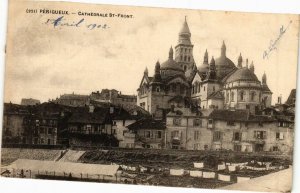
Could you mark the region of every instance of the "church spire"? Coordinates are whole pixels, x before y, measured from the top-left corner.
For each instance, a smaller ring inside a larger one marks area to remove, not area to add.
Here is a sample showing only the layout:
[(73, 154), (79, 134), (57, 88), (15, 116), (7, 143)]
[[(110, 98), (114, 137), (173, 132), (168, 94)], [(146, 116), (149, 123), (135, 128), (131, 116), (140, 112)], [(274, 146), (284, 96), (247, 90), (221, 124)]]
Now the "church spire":
[(186, 17), (185, 15), (185, 19), (183, 23), (183, 24), (179, 33), (179, 37), (178, 44), (192, 45), (191, 44), (191, 40), (190, 42), (191, 34), (186, 18)]
[(246, 60), (246, 68), (248, 68), (248, 57)]
[(148, 68), (146, 67), (144, 71), (144, 75), (148, 76)]
[(254, 73), (255, 68), (254, 67), (253, 60), (250, 65), (250, 68), (249, 69)]
[(242, 68), (242, 63), (243, 61), (241, 53), (240, 54), (238, 58), (238, 68)]
[(169, 52), (169, 59), (173, 59), (173, 49), (171, 45)]
[(266, 85), (267, 83), (267, 79), (265, 71), (262, 77), (262, 84)]
[(221, 57), (224, 56), (222, 57), (226, 57), (226, 46), (224, 40), (223, 41), (221, 49)]
[(210, 62), (209, 67), (206, 78), (208, 80), (215, 80), (216, 78), (216, 69), (214, 57), (212, 55), (212, 58)]
[(155, 67), (155, 74), (160, 73), (160, 65), (159, 61), (157, 61)]
[(203, 64), (208, 64), (208, 53), (207, 48), (204, 55), (204, 59)]
[(154, 76), (152, 82), (155, 83), (160, 83), (162, 80), (160, 72), (160, 65), (159, 61), (157, 61), (155, 67), (155, 71)]

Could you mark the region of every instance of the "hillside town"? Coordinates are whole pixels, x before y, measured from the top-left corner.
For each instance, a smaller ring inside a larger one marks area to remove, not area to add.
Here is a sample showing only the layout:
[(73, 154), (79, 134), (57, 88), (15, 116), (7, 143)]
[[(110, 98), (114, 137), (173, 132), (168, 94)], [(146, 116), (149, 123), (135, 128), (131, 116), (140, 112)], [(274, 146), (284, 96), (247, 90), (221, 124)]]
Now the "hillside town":
[(267, 151), (292, 152), (293, 148), (294, 119), (295, 115), (295, 89), (284, 104), (279, 96), (276, 104), (272, 107), (272, 91), (268, 88), (266, 72), (260, 81), (256, 76), (253, 61), (249, 66), (248, 59), (244, 60), (240, 53), (236, 66), (226, 55), (226, 45), (223, 41), (220, 51), (220, 56), (215, 59), (212, 55), (209, 63), (209, 51), (205, 52), (202, 64), (197, 67), (193, 55), (193, 45), (191, 41), (191, 33), (187, 21), (185, 20), (179, 33), (178, 43), (175, 47), (175, 55), (172, 47), (170, 48), (167, 60), (161, 64), (157, 62), (154, 71), (154, 75), (150, 76), (147, 67), (137, 90), (137, 95), (125, 95), (114, 89), (104, 89), (100, 92), (93, 92), (89, 95), (65, 94), (41, 104), (39, 100), (33, 99), (22, 99), (21, 105), (8, 103), (4, 104), (3, 134), (2, 144), (58, 145), (69, 146), (77, 145), (84, 146), (110, 146), (126, 148), (180, 149), (193, 150), (227, 150), (251, 152)]
[[(92, 181), (174, 186), (189, 187), (215, 188), (261, 176), (288, 168), (292, 163), (293, 146), (294, 142), (296, 89), (292, 89), (287, 99), (277, 98), (275, 103), (271, 100), (273, 94), (268, 85), (266, 72), (260, 79), (255, 73), (255, 64), (240, 54), (235, 62), (226, 56), (227, 47), (224, 40), (220, 47), (220, 56), (209, 56), (209, 49), (204, 53), (203, 60), (197, 64), (194, 58), (190, 27), (185, 19), (179, 32), (177, 45), (166, 51), (166, 60), (162, 63), (156, 61), (153, 76), (146, 67), (137, 89), (137, 95), (128, 95), (112, 88), (92, 92), (88, 95), (66, 93), (42, 103), (37, 99), (25, 98), (18, 104), (4, 103), (2, 135), (2, 166), (12, 164), (15, 170), (4, 169), (0, 175), (6, 176), (33, 177), (47, 179), (70, 179), (84, 181)], [(95, 175), (90, 168), (97, 168), (102, 171), (111, 171)], [(201, 182), (194, 180), (199, 177), (209, 179)], [(43, 171), (35, 166), (45, 164)], [(30, 170), (30, 174), (25, 174), (23, 169)], [(182, 175), (186, 177), (179, 183)], [(75, 168), (82, 168), (79, 173)], [(66, 166), (64, 162), (70, 162)]]

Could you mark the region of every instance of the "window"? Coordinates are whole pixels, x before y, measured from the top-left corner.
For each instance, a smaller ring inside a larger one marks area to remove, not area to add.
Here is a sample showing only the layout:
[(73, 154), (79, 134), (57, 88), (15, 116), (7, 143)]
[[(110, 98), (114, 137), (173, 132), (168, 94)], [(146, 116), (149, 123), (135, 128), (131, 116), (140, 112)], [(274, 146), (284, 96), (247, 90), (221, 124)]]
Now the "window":
[(187, 66), (184, 66), (184, 71), (188, 70), (187, 69)]
[(150, 138), (151, 136), (150, 131), (145, 131), (144, 136), (145, 134), (145, 138)]
[(276, 132), (276, 140), (283, 140), (284, 138), (284, 133), (282, 132)]
[(226, 96), (226, 102), (229, 102), (229, 93), (227, 91)]
[(198, 140), (200, 136), (200, 131), (194, 131), (194, 140)]
[(240, 100), (243, 101), (246, 99), (244, 97), (245, 93), (244, 91), (240, 91)]
[(231, 101), (234, 101), (234, 92), (231, 92)]
[(205, 90), (205, 85), (204, 87), (204, 92)]
[(156, 92), (160, 92), (160, 87), (156, 87)]
[(52, 128), (48, 128), (48, 135), (50, 135), (54, 132), (52, 132)]
[(187, 59), (187, 56), (184, 56), (184, 61), (188, 60)]
[(273, 146), (273, 151), (279, 151), (279, 150), (278, 146)]
[(183, 56), (181, 54), (180, 59), (181, 62), (183, 60)]
[(172, 91), (175, 92), (176, 92), (176, 85), (171, 85)]
[(235, 122), (233, 121), (229, 121), (228, 120), (227, 125), (232, 126), (236, 125), (235, 124)]
[(252, 92), (251, 95), (251, 101), (254, 101), (255, 99), (255, 97), (256, 93), (254, 92)]
[(289, 123), (281, 121), (279, 122), (278, 123), (278, 127), (288, 127), (289, 125)]
[(156, 131), (155, 134), (155, 138), (160, 139), (162, 138), (162, 132), (160, 131)]
[(179, 126), (181, 125), (181, 119), (179, 118), (174, 118), (173, 120), (173, 124)]
[(234, 151), (240, 152), (241, 150), (241, 145), (239, 145), (235, 144), (234, 147)]
[(208, 124), (213, 124), (213, 120), (211, 119), (209, 119), (208, 122)]
[(200, 85), (202, 84), (199, 84), (198, 87), (198, 92), (200, 92)]
[(234, 136), (233, 137), (234, 141), (240, 141), (241, 139), (241, 133), (239, 132), (234, 132)]
[(194, 150), (199, 150), (200, 148), (200, 144), (199, 143), (195, 143), (194, 146)]
[(184, 94), (185, 89), (183, 85), (181, 85), (180, 88), (180, 93), (183, 94)]
[(43, 144), (45, 143), (44, 138), (41, 138), (40, 143)]
[(221, 139), (221, 132), (219, 131), (215, 131), (213, 135), (213, 141), (220, 141)]
[(190, 62), (190, 56), (188, 56), (188, 62)]
[(202, 126), (202, 120), (200, 119), (194, 119), (194, 126)]
[(254, 138), (259, 139), (266, 139), (266, 131), (254, 131)]
[(215, 86), (213, 86), (213, 92), (215, 92)]
[(179, 138), (180, 137), (179, 132), (177, 129), (176, 131), (172, 131), (171, 134), (171, 138)]

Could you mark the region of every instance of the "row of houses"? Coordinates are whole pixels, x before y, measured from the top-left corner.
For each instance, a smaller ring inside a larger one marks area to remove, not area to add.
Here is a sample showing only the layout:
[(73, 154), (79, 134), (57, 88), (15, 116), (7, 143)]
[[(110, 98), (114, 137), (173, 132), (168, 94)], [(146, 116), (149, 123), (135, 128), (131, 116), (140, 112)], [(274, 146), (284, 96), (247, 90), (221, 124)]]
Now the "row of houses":
[(229, 150), (241, 152), (279, 151), (282, 152), (292, 152), (293, 148), (294, 132), (294, 123), (293, 118), (285, 115), (271, 116), (270, 114), (252, 115), (246, 110), (207, 110), (199, 112), (192, 112), (189, 108), (183, 109), (175, 109), (167, 114), (166, 121), (158, 120), (146, 120), (148, 119), (139, 120), (127, 127), (137, 135), (134, 147), (157, 148), (182, 149), (193, 150)]
[(227, 150), (247, 152), (270, 151), (293, 152), (295, 103), (287, 104), (280, 104), (276, 106), (266, 108), (258, 114), (251, 114), (249, 110), (245, 109), (196, 109), (185, 107), (174, 107), (168, 111), (163, 111), (157, 116), (151, 116), (141, 108), (137, 106), (134, 111), (130, 112), (118, 106), (114, 106), (109, 103), (94, 102), (89, 105), (78, 107), (67, 106), (51, 102), (35, 105), (26, 106), (8, 103), (4, 104), (3, 134), (2, 135), (3, 144), (59, 145), (84, 146), (110, 146), (126, 148), (182, 149), (191, 150)]
[(2, 140), (3, 144), (20, 144), (43, 145), (69, 145), (92, 146), (118, 146), (120, 141), (122, 141), (124, 131), (128, 125), (134, 122), (142, 117), (146, 117), (148, 114), (137, 106), (135, 111), (131, 113), (120, 107), (114, 106), (108, 103), (104, 103), (94, 102), (88, 106), (74, 107), (62, 105), (52, 102), (48, 102), (38, 105), (26, 106), (9, 103), (4, 103), (4, 108)]

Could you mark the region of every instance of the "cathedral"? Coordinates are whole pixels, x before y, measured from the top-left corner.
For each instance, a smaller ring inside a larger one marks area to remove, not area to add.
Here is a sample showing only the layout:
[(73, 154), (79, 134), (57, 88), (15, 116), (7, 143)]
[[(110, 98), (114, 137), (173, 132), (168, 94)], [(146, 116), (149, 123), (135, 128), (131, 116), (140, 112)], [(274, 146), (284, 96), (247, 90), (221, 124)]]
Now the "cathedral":
[(179, 33), (178, 43), (174, 48), (170, 47), (168, 58), (164, 63), (157, 62), (155, 66), (154, 74), (151, 78), (148, 73), (148, 69), (146, 68), (138, 89), (137, 105), (154, 114), (161, 110), (166, 110), (175, 108), (193, 107), (199, 109), (248, 109), (251, 114), (255, 114), (264, 108), (271, 107), (272, 93), (267, 84), (266, 74), (264, 73), (261, 82), (255, 74), (255, 68), (253, 62), (249, 65), (247, 59), (244, 61), (241, 54), (238, 56), (237, 65), (226, 56), (226, 46), (224, 40), (222, 44), (219, 57), (215, 59), (214, 57), (209, 58), (208, 50), (205, 52), (202, 64), (197, 67), (193, 55), (193, 45), (191, 41), (191, 34), (186, 18)]

